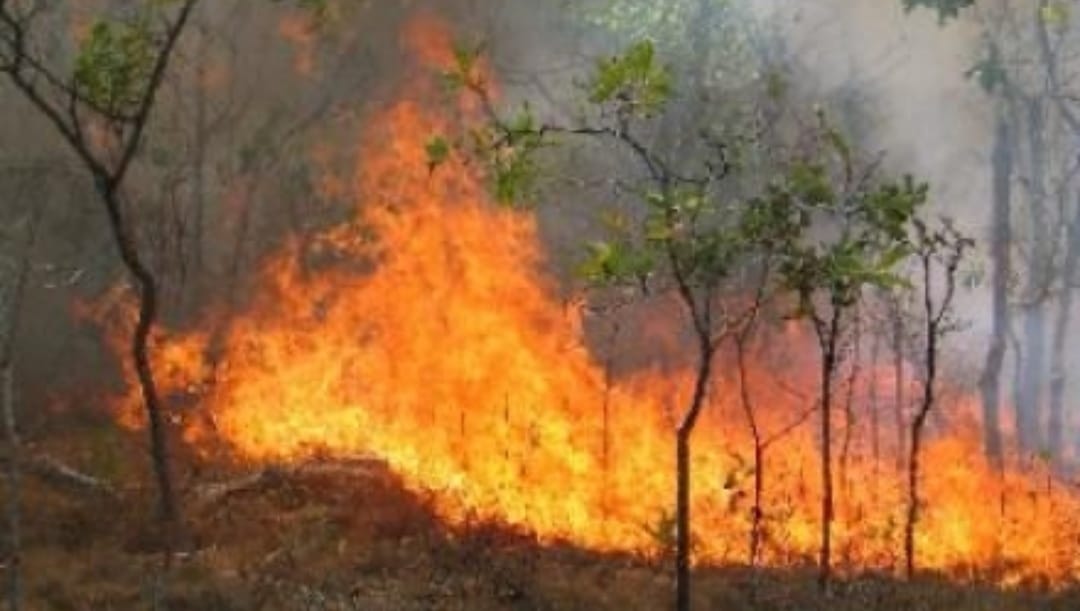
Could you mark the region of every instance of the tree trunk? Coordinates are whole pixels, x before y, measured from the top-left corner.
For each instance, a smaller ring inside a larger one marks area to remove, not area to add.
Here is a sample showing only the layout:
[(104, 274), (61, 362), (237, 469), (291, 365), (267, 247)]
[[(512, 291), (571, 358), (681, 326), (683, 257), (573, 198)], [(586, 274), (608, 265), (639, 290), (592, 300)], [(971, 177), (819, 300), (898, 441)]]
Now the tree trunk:
[(919, 475), (919, 465), (922, 435), (926, 417), (933, 402), (932, 378), (928, 377), (924, 394), (923, 405), (913, 421), (911, 429), (911, 447), (908, 470), (908, 483), (907, 516), (905, 527), (904, 543), (906, 567), (906, 575), (909, 580), (913, 578), (915, 567), (915, 547), (914, 534), (919, 515), (919, 493), (918, 489)]
[(8, 606), (11, 611), (20, 611), (22, 598), (21, 567), (21, 491), (20, 485), (21, 475), (19, 465), (20, 444), (16, 426), (13, 392), (13, 368), (10, 360), (5, 359), (0, 366), (0, 392), (2, 392), (2, 403), (5, 440), (12, 456), (7, 465), (7, 493), (8, 551)]
[(751, 511), (751, 528), (749, 536), (749, 563), (751, 567), (756, 567), (759, 559), (762, 537), (764, 472), (764, 445), (749, 387), (749, 378), (745, 360), (745, 342), (741, 339), (736, 342), (736, 354), (740, 386), (740, 399), (753, 440), (753, 464), (754, 482), (753, 505)]
[(690, 438), (704, 404), (709, 379), (711, 375), (712, 359), (715, 352), (708, 337), (701, 337), (700, 358), (693, 394), (690, 405), (676, 433), (677, 484), (676, 521), (676, 611), (689, 611), (691, 607), (691, 517), (690, 513), (691, 493), (691, 473)]
[(848, 475), (848, 468), (856, 420), (856, 415), (854, 407), (855, 395), (855, 390), (861, 374), (861, 322), (858, 311), (856, 311), (854, 323), (854, 336), (852, 342), (851, 364), (847, 380), (844, 403), (845, 421), (839, 464), (839, 476), (842, 493), (841, 503), (846, 502), (850, 492), (850, 483)]
[(122, 260), (136, 285), (139, 299), (138, 317), (131, 345), (131, 351), (148, 421), (149, 440), (153, 471), (159, 491), (159, 514), (163, 528), (162, 537), (168, 551), (172, 549), (171, 539), (179, 526), (179, 514), (173, 488), (169, 461), (168, 440), (160, 400), (155, 381), (149, 354), (149, 341), (158, 310), (158, 289), (154, 276), (141, 260), (132, 230), (124, 219), (120, 200), (115, 190), (106, 186), (101, 188), (100, 192), (106, 207), (111, 229)]
[(1067, 250), (1063, 268), (1066, 276), (1054, 325), (1053, 339), (1051, 351), (1051, 376), (1049, 406), (1049, 450), (1056, 461), (1061, 456), (1063, 449), (1064, 410), (1065, 394), (1067, 383), (1067, 359), (1066, 350), (1069, 333), (1074, 299), (1070, 275), (1075, 275), (1080, 261), (1080, 200), (1076, 205), (1075, 215), (1068, 233)]
[(878, 401), (878, 377), (877, 373), (880, 354), (880, 339), (877, 333), (873, 334), (871, 353), (871, 368), (872, 374), (868, 383), (868, 394), (867, 407), (871, 430), (871, 449), (873, 461), (873, 482), (876, 487), (880, 472), (881, 450), (880, 427), (880, 419)]
[(1045, 300), (1049, 290), (1052, 253), (1046, 216), (1045, 174), (1044, 105), (1039, 98), (1028, 103), (1028, 144), (1031, 168), (1028, 179), (1030, 200), (1026, 205), (1031, 232), (1031, 252), (1027, 267), (1026, 306), (1023, 311), (1024, 345), (1018, 390), (1019, 401), (1016, 406), (1018, 435), (1022, 449), (1031, 452), (1041, 452), (1045, 450), (1043, 389), (1046, 369), (1046, 323)]
[[(932, 296), (930, 258), (926, 256), (922, 260), (924, 283), (923, 289), (926, 321), (926, 350), (925, 354), (926, 366), (926, 375), (923, 386), (922, 400), (911, 426), (911, 447), (908, 469), (908, 484), (907, 517), (904, 532), (904, 544), (906, 567), (906, 575), (909, 581), (913, 578), (915, 569), (915, 530), (919, 516), (919, 466), (922, 435), (926, 420), (934, 404), (935, 399), (934, 388), (937, 372), (937, 344), (939, 337), (938, 316), (933, 307)], [(948, 300), (942, 304), (943, 309), (949, 307)], [(951, 299), (951, 293), (945, 300)]]
[(831, 583), (831, 546), (832, 524), (834, 517), (834, 504), (832, 466), (831, 419), (833, 380), (837, 364), (837, 345), (840, 328), (841, 311), (834, 304), (834, 310), (830, 321), (824, 331), (826, 335), (821, 337), (823, 353), (821, 373), (821, 461), (823, 494), (822, 501), (821, 543), (820, 552), (818, 584), (823, 593), (829, 594)]
[(905, 419), (906, 404), (904, 354), (904, 326), (899, 304), (894, 302), (892, 316), (892, 342), (894, 386), (894, 422), (897, 438), (897, 448), (896, 461), (897, 469), (901, 470), (907, 451), (907, 427)]
[(1009, 127), (1005, 117), (998, 117), (995, 131), (992, 162), (993, 190), (992, 229), (990, 249), (993, 270), (992, 277), (992, 335), (979, 385), (982, 399), (985, 452), (989, 459), (1000, 466), (1003, 459), (1003, 451), (999, 419), (1001, 394), (1000, 378), (1003, 365), (1009, 327), (1008, 286), (1010, 270), (1010, 255), (1011, 229), (1010, 225), (1012, 168), (1013, 164)]

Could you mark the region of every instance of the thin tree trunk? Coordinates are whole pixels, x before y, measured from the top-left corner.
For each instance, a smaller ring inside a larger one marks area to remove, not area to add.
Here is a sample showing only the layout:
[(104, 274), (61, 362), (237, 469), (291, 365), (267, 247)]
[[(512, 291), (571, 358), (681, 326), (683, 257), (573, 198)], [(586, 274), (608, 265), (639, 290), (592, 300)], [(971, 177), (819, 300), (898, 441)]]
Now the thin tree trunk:
[[(905, 526), (905, 545), (906, 575), (909, 580), (913, 578), (915, 567), (915, 546), (914, 535), (919, 515), (919, 464), (923, 430), (926, 419), (934, 400), (933, 393), (933, 377), (937, 374), (931, 371), (925, 384), (923, 403), (919, 412), (913, 420), (911, 430), (911, 447), (908, 472), (909, 477), (908, 482), (907, 518)], [(933, 358), (928, 356), (928, 370), (936, 366), (933, 362)]]
[(745, 352), (746, 348), (744, 340), (740, 338), (736, 343), (736, 354), (740, 387), (740, 399), (753, 440), (753, 456), (754, 482), (753, 504), (751, 512), (751, 528), (749, 538), (749, 563), (751, 567), (756, 568), (758, 563), (763, 532), (762, 525), (764, 515), (763, 506), (764, 471), (764, 442), (759, 425), (757, 421), (756, 412), (749, 386), (749, 377), (746, 364)]
[(0, 385), (2, 392), (2, 402), (5, 438), (12, 458), (7, 463), (7, 493), (8, 551), (8, 606), (11, 611), (19, 611), (21, 607), (22, 595), (21, 567), (21, 475), (19, 466), (20, 442), (17, 432), (13, 392), (13, 367), (9, 358), (5, 358), (0, 368)]
[(839, 464), (840, 470), (840, 481), (843, 492), (842, 504), (850, 492), (848, 473), (851, 445), (853, 440), (856, 417), (854, 407), (855, 389), (861, 374), (861, 318), (856, 310), (854, 322), (854, 330), (851, 366), (848, 377), (844, 407), (845, 415), (844, 433)]
[(1010, 224), (1011, 204), (1012, 156), (1009, 125), (1004, 117), (999, 117), (995, 131), (992, 163), (993, 187), (992, 231), (990, 243), (990, 254), (993, 268), (992, 281), (992, 300), (993, 326), (991, 339), (979, 385), (982, 398), (984, 437), (985, 451), (989, 459), (1000, 467), (1003, 460), (1003, 450), (999, 419), (1001, 396), (1001, 373), (1005, 355), (1010, 318), (1008, 302), (1008, 285), (1011, 266), (1010, 256), (1011, 229)]
[(906, 403), (904, 355), (904, 326), (899, 304), (892, 304), (892, 342), (894, 386), (894, 402), (893, 407), (897, 444), (896, 464), (898, 470), (902, 468), (904, 458), (907, 454), (907, 426), (905, 420)]
[(690, 438), (703, 408), (715, 350), (708, 336), (700, 337), (699, 360), (692, 399), (684, 418), (677, 430), (676, 437), (677, 494), (676, 514), (676, 611), (689, 611), (691, 607), (691, 545), (692, 541), (690, 529), (691, 521), (691, 483)]
[(1060, 458), (1063, 450), (1064, 406), (1067, 383), (1067, 357), (1066, 352), (1074, 300), (1074, 289), (1071, 284), (1069, 276), (1075, 275), (1080, 262), (1080, 201), (1076, 205), (1075, 216), (1069, 229), (1067, 251), (1063, 268), (1066, 277), (1060, 298), (1054, 328), (1051, 356), (1051, 378), (1049, 404), (1050, 411), (1049, 442), (1049, 449), (1055, 460)]
[(909, 455), (907, 514), (904, 535), (906, 574), (909, 580), (913, 578), (915, 567), (915, 530), (919, 516), (919, 464), (923, 430), (927, 417), (933, 406), (935, 398), (934, 388), (937, 372), (937, 344), (939, 333), (935, 319), (936, 315), (932, 305), (932, 296), (930, 261), (929, 257), (924, 257), (923, 262), (925, 317), (926, 315), (926, 377), (924, 381), (922, 400), (911, 426), (911, 450)]
[(880, 473), (881, 451), (880, 426), (880, 418), (878, 400), (878, 378), (877, 371), (880, 354), (880, 337), (874, 332), (871, 349), (871, 368), (872, 374), (869, 380), (867, 408), (871, 427), (871, 448), (874, 467), (874, 473), (873, 482), (876, 487)]
[(1044, 133), (1045, 127), (1044, 104), (1039, 98), (1028, 102), (1028, 144), (1031, 167), (1028, 179), (1030, 199), (1026, 204), (1031, 232), (1031, 252), (1027, 267), (1026, 306), (1023, 310), (1024, 347), (1019, 379), (1017, 413), (1018, 435), (1022, 448), (1030, 452), (1045, 451), (1043, 386), (1046, 369), (1046, 322), (1045, 299), (1049, 290), (1051, 262), (1050, 242), (1045, 209), (1045, 148)]
[(820, 550), (818, 583), (821, 590), (828, 595), (831, 585), (831, 551), (832, 525), (834, 518), (834, 502), (832, 469), (831, 418), (833, 383), (837, 362), (837, 345), (840, 328), (841, 310), (834, 304), (831, 319), (823, 330), (824, 336), (819, 335), (822, 349), (821, 384), (822, 415), (821, 420), (821, 461), (823, 493), (822, 498), (821, 545)]
[(159, 395), (156, 385), (149, 353), (149, 341), (158, 310), (158, 290), (155, 278), (140, 258), (134, 237), (122, 214), (121, 203), (116, 192), (104, 187), (100, 192), (106, 206), (111, 229), (122, 260), (135, 282), (139, 299), (138, 317), (131, 345), (131, 350), (148, 420), (152, 465), (159, 492), (159, 513), (163, 529), (162, 536), (167, 550), (171, 550), (173, 536), (177, 534), (174, 530), (179, 527), (179, 515), (170, 472), (168, 441)]

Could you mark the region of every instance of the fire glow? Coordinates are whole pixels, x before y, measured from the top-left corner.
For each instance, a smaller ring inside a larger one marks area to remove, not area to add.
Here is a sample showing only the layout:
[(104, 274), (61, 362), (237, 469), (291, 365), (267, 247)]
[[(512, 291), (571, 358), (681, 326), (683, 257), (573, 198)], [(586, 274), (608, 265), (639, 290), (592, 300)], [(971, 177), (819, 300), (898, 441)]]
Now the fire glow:
[[(565, 307), (544, 271), (544, 252), (532, 214), (496, 207), (476, 170), (452, 161), (430, 173), (424, 145), (433, 134), (448, 131), (451, 121), (431, 103), (424, 84), (403, 88), (399, 101), (371, 115), (351, 188), (358, 220), (317, 236), (322, 248), (349, 262), (366, 261), (364, 272), (343, 265), (304, 270), (299, 242), (289, 244), (262, 266), (259, 296), (232, 321), (215, 353), (214, 382), (202, 390), (198, 416), (185, 425), (185, 440), (197, 448), (223, 444), (237, 457), (255, 463), (373, 454), (383, 458), (413, 489), (434, 495), (439, 512), (451, 524), (482, 518), (526, 529), (543, 541), (566, 541), (596, 550), (654, 553), (660, 544), (654, 530), (674, 504), (674, 418), (686, 403), (692, 371), (640, 371), (607, 384), (604, 367), (584, 343), (582, 311)], [(920, 565), (962, 579), (983, 578), (1006, 584), (1032, 580), (1058, 585), (1080, 577), (1080, 497), (1042, 475), (994, 472), (983, 460), (975, 428), (958, 428), (952, 436), (939, 436), (925, 449), (923, 485), (925, 508), (916, 534)], [(731, 367), (720, 362), (706, 413), (694, 436), (692, 482), (695, 559), (707, 563), (745, 563), (751, 519), (751, 445)], [(891, 570), (902, 564), (904, 478), (889, 461), (871, 460), (863, 423), (846, 466), (838, 472), (837, 559), (842, 568)], [(820, 482), (814, 427), (803, 425), (771, 445), (765, 459), (763, 563), (788, 567), (812, 561), (818, 545)], [(816, 373), (813, 348), (804, 343), (804, 355), (781, 367), (763, 356), (749, 374), (764, 430), (781, 431), (812, 407)], [(160, 336), (154, 347), (162, 392), (180, 392), (209, 377), (208, 334)], [(425, 70), (448, 61), (450, 36), (429, 20), (412, 23), (405, 36)], [(137, 425), (140, 395), (135, 390), (117, 401), (124, 421)], [(974, 414), (974, 399), (952, 397), (941, 411)], [(864, 368), (882, 390), (893, 387), (888, 374)], [(854, 394), (860, 415), (866, 413), (866, 380)], [(114, 329), (120, 351), (125, 344), (122, 325)], [(785, 350), (800, 346), (796, 331)], [(804, 397), (784, 388), (808, 389)]]

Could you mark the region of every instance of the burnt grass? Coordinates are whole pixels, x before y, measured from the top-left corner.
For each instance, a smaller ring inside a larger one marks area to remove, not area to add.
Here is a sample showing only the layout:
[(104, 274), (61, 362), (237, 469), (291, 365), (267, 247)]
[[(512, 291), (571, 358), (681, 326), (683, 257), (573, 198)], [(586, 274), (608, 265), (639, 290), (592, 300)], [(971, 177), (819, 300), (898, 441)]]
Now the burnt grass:
[[(483, 522), (450, 528), (436, 519), (430, 500), (407, 491), (389, 471), (329, 472), (284, 477), (201, 505), (187, 498), (183, 552), (177, 556), (161, 587), (169, 611), (385, 610), (662, 610), (670, 608), (672, 585), (670, 564), (654, 558), (598, 553), (563, 544), (542, 545), (527, 534)], [(90, 500), (50, 489), (28, 479), (24, 489), (24, 569), (27, 610), (77, 610), (148, 609), (163, 560), (147, 506), (150, 490), (128, 490), (120, 501)], [(1080, 610), (1080, 589), (1055, 593), (1033, 590), (1004, 591), (990, 586), (959, 585), (930, 575), (909, 583), (880, 574), (843, 579), (829, 599), (818, 595), (813, 567), (753, 571), (746, 567), (718, 567), (698, 569), (695, 579), (695, 608), (703, 610), (813, 611), (818, 610)]]

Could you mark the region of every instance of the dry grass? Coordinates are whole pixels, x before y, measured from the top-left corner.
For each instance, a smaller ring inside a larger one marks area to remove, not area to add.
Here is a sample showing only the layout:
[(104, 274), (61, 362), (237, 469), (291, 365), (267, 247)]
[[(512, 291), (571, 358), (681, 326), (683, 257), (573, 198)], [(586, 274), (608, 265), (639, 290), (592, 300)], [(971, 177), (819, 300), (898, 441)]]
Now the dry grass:
[[(170, 571), (164, 588), (170, 611), (417, 610), (660, 610), (668, 608), (672, 584), (666, 569), (639, 557), (595, 554), (568, 546), (540, 546), (528, 536), (487, 525), (448, 529), (435, 518), (428, 502), (403, 489), (390, 473), (356, 477), (328, 474), (288, 478), (272, 486), (232, 496), (188, 517), (191, 552), (180, 557)], [(83, 611), (146, 609), (162, 561), (143, 502), (150, 495), (136, 490), (122, 503), (88, 502), (30, 484), (26, 488), (26, 546), (24, 568), (29, 609)], [(991, 588), (963, 587), (928, 578), (911, 585), (880, 576), (868, 576), (842, 583), (833, 599), (822, 599), (816, 592), (813, 571), (750, 571), (744, 568), (704, 569), (696, 575), (696, 609), (723, 610), (862, 611), (871, 610), (1014, 611), (1080, 609), (1079, 593), (1002, 592)]]

